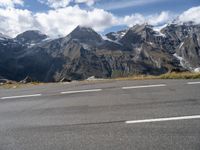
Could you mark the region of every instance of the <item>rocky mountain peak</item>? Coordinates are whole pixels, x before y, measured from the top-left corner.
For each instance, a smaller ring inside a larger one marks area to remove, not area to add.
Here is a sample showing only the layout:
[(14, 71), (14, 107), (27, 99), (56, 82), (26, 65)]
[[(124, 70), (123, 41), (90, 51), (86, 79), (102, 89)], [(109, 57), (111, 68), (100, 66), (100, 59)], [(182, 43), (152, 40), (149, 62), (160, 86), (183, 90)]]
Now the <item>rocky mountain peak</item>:
[(87, 42), (92, 41), (100, 42), (102, 41), (102, 37), (96, 32), (91, 28), (87, 27), (78, 26), (67, 36), (69, 36), (73, 39), (75, 39), (79, 40), (83, 42)]
[(148, 30), (153, 30), (153, 26), (146, 23), (140, 25), (138, 24), (137, 24), (130, 28), (129, 30), (131, 30), (137, 33)]
[(127, 48), (131, 49), (135, 48), (139, 46), (146, 41), (150, 41), (148, 40), (153, 38), (151, 37), (157, 34), (156, 31), (154, 31), (152, 26), (147, 24), (137, 25), (139, 24), (135, 25), (129, 29), (120, 41), (120, 43), (123, 43)]
[(48, 37), (47, 36), (47, 35), (44, 34), (37, 30), (30, 30), (26, 31), (18, 35), (17, 35), (15, 39), (20, 42), (24, 44), (31, 44), (40, 42)]
[(105, 35), (107, 38), (113, 41), (117, 41), (117, 42), (122, 39), (125, 34), (126, 34), (127, 30), (120, 30), (122, 31), (112, 32), (111, 32)]

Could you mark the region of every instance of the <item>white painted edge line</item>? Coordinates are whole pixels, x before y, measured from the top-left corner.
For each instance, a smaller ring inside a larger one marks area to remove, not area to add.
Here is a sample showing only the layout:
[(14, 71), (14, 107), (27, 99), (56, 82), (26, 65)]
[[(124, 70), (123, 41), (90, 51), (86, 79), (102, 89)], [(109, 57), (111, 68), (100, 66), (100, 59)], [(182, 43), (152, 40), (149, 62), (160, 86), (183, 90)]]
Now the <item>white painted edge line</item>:
[(89, 90), (85, 90), (75, 91), (71, 91), (61, 92), (61, 94), (69, 94), (82, 93), (94, 92), (98, 92), (103, 90), (101, 89), (93, 89)]
[(152, 119), (138, 120), (127, 121), (124, 123), (129, 124), (134, 124), (145, 123), (160, 122), (168, 121), (183, 120), (187, 120), (196, 119), (200, 119), (200, 115), (195, 115), (191, 116), (185, 116), (177, 117), (163, 118)]
[(149, 85), (137, 86), (123, 87), (121, 88), (124, 89), (132, 89), (145, 88), (158, 87), (164, 87), (168, 85), (165, 84), (160, 84), (156, 85)]
[(43, 95), (41, 94), (35, 94), (33, 95), (24, 95), (16, 96), (2, 97), (0, 99), (12, 99), (21, 98), (34, 97), (38, 97)]
[(189, 85), (200, 84), (200, 82), (188, 82), (187, 84)]

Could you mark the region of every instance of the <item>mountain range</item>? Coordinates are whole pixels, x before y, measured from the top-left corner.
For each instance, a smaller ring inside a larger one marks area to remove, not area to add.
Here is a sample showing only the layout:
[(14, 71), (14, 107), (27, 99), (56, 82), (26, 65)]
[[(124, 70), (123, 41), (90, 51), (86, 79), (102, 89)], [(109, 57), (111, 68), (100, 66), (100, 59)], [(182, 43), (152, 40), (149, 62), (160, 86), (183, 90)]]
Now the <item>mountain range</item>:
[(189, 22), (191, 23), (178, 24), (172, 23), (159, 28), (154, 27), (148, 24), (136, 25), (130, 28), (121, 31), (108, 33), (104, 36), (100, 35), (91, 28), (78, 26), (68, 35), (62, 38), (52, 39), (39, 31), (35, 30), (31, 30), (20, 34), (13, 38), (0, 34), (0, 79), (6, 79), (19, 81), (29, 76), (33, 81), (50, 82), (56, 82), (66, 80), (83, 80), (89, 77), (94, 76), (98, 78), (108, 78), (126, 76), (136, 74), (141, 74), (158, 75), (173, 71), (187, 71), (185, 70), (200, 72), (200, 25)]

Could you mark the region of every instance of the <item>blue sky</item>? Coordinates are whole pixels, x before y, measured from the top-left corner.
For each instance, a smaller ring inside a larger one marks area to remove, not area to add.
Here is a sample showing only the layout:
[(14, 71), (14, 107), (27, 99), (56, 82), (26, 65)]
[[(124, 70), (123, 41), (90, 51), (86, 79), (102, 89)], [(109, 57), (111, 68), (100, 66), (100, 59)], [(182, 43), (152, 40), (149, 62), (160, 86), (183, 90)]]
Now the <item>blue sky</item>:
[[(95, 3), (93, 7), (100, 8), (108, 11), (112, 13), (120, 16), (127, 15), (134, 13), (140, 13), (146, 15), (144, 14), (158, 13), (164, 10), (169, 11), (175, 12), (176, 13), (180, 13), (192, 7), (200, 5), (200, 0), (156, 0), (151, 2), (151, 0), (100, 0)], [(37, 0), (25, 0), (25, 8), (26, 8), (34, 12), (42, 12), (47, 11), (52, 8), (50, 8), (46, 5), (41, 3)], [(127, 3), (127, 4), (131, 3), (133, 4), (125, 7), (121, 7), (120, 9), (120, 4), (124, 4), (122, 3)], [(116, 4), (119, 4), (118, 8), (111, 8), (111, 7)], [(82, 8), (87, 9), (89, 8), (83, 6)], [(74, 5), (72, 2), (70, 5)], [(143, 1), (145, 2), (140, 2)], [(110, 7), (107, 6), (109, 5)]]
[[(0, 32), (9, 34), (10, 36), (14, 36), (17, 34), (26, 30), (33, 29), (41, 30), (45, 33), (51, 36), (64, 36), (70, 32), (78, 25), (86, 26), (91, 27), (98, 32), (103, 33), (119, 30), (123, 28), (130, 27), (136, 24), (147, 22), (155, 26), (159, 26), (169, 22), (178, 17), (179, 17), (180, 21), (194, 21), (198, 22), (199, 20), (196, 14), (200, 12), (200, 0), (0, 0)], [(192, 17), (188, 17), (189, 13)]]
[[(112, 13), (119, 15), (125, 15), (133, 13), (140, 13), (145, 15), (148, 14), (158, 13), (162, 11), (171, 11), (175, 13), (180, 13), (192, 7), (200, 5), (200, 1), (198, 0), (159, 0), (161, 1), (157, 1), (150, 3), (145, 3), (140, 5), (132, 6), (124, 8), (120, 8), (115, 10), (111, 10)], [(115, 0), (117, 1), (119, 0)], [(149, 0), (145, 0), (147, 1)]]

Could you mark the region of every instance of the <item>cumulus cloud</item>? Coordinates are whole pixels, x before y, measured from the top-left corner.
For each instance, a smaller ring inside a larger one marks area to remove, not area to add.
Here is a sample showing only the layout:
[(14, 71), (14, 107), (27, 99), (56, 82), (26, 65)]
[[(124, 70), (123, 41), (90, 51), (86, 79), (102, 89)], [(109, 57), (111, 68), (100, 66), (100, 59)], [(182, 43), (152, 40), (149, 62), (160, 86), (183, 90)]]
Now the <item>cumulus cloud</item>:
[(187, 22), (191, 22), (191, 21), (197, 24), (200, 24), (200, 6), (196, 7), (194, 7), (189, 9), (181, 14), (178, 18), (177, 21), (181, 23)]
[(6, 7), (4, 8), (10, 7), (14, 7), (16, 5), (23, 5), (24, 4), (23, 0), (0, 0), (0, 7)]
[(61, 36), (65, 36), (72, 31), (75, 27), (79, 25), (83, 26), (90, 27), (97, 31), (104, 31), (105, 29), (110, 27), (118, 23), (117, 17), (110, 13), (101, 9), (84, 10), (77, 6), (69, 6), (67, 7), (54, 10), (50, 10), (47, 12), (41, 13), (37, 13), (33, 14), (32, 11), (13, 8), (0, 8), (0, 33), (3, 33), (13, 37), (22, 32), (32, 29), (37, 29), (51, 36), (52, 37)]
[(8, 35), (13, 37), (20, 33), (31, 29), (35, 29), (39, 30), (52, 37), (65, 36), (71, 32), (75, 27), (79, 25), (83, 26), (90, 27), (97, 31), (97, 32), (101, 32), (110, 27), (120, 25), (126, 25), (130, 27), (136, 24), (142, 24), (148, 21), (150, 24), (157, 25), (163, 23), (169, 19), (169, 14), (166, 12), (162, 12), (159, 14), (148, 16), (144, 16), (140, 14), (133, 14), (129, 16), (122, 17), (118, 17), (107, 11), (100, 9), (95, 8), (91, 10), (85, 10), (76, 5), (77, 6), (70, 6), (63, 8), (56, 9), (50, 10), (46, 12), (33, 14), (31, 11), (27, 10), (12, 8), (0, 8), (0, 32)]
[(51, 10), (46, 13), (39, 13), (35, 14), (35, 18), (39, 25), (40, 25), (39, 28), (43, 31), (51, 35), (52, 36), (56, 35), (54, 34), (56, 33), (60, 35), (66, 35), (71, 31), (78, 25), (90, 27), (96, 30), (97, 31), (102, 31), (107, 28), (115, 24), (116, 23), (116, 19), (112, 14), (101, 9), (95, 9), (88, 11), (80, 9), (78, 6), (69, 6), (69, 7), (57, 9), (58, 10)]
[(126, 16), (124, 18), (120, 19), (119, 23), (123, 23), (123, 24), (128, 26), (130, 27), (137, 24), (149, 23), (149, 24), (157, 26), (158, 25), (165, 24), (163, 23), (169, 22), (170, 19), (171, 21), (172, 15), (171, 16), (169, 12), (164, 11), (159, 14), (157, 14), (146, 16), (139, 14), (138, 13)]
[(124, 18), (121, 19), (121, 21), (119, 21), (119, 25), (121, 23), (130, 27), (136, 24), (141, 24), (145, 23), (146, 20), (145, 19), (143, 15), (137, 13), (135, 14), (129, 15), (124, 17)]
[(69, 6), (67, 7), (49, 11), (46, 13), (39, 13), (35, 14), (35, 19), (39, 25), (38, 28), (46, 33), (51, 36), (55, 36), (59, 35), (63, 36), (66, 35), (72, 31), (75, 27), (79, 25), (93, 28), (95, 30), (98, 32), (104, 31), (104, 30), (113, 26), (122, 25), (126, 25), (130, 27), (136, 24), (139, 24), (148, 23), (156, 26), (167, 22), (170, 18), (170, 16), (168, 12), (162, 12), (159, 14), (157, 14), (149, 16), (144, 16), (140, 14), (133, 14), (129, 16), (122, 17), (118, 17), (102, 9), (99, 9), (95, 8), (91, 10), (87, 11), (88, 10), (84, 10), (77, 6)]
[(171, 14), (167, 11), (164, 11), (159, 14), (152, 15), (147, 17), (147, 22), (152, 25), (156, 25), (155, 26), (169, 22), (174, 16), (175, 15)]
[(30, 11), (26, 10), (17, 9), (13, 8), (9, 8), (3, 9), (1, 7), (0, 12), (0, 32), (13, 37), (14, 36), (22, 32), (30, 29), (34, 29), (35, 27), (34, 22), (34, 18), (32, 17), (32, 13)]
[[(28, 10), (24, 9), (19, 9), (12, 7), (12, 3), (9, 7), (0, 7), (0, 33), (2, 33), (13, 37), (20, 33), (31, 29), (35, 29), (39, 30), (48, 35), (52, 37), (65, 36), (71, 32), (75, 27), (79, 25), (93, 28), (95, 30), (98, 32), (102, 32), (111, 27), (121, 25), (126, 25), (130, 27), (137, 24), (149, 23), (155, 26), (161, 25), (167, 23), (172, 20), (175, 16), (170, 12), (164, 11), (158, 14), (149, 15), (145, 16), (141, 14), (137, 13), (121, 17), (116, 16), (109, 12), (102, 9), (94, 8), (87, 10), (81, 9), (78, 5), (72, 6), (68, 6), (64, 8), (51, 9), (46, 12), (40, 12), (34, 13)], [(185, 22), (188, 21), (192, 21), (200, 24), (200, 16), (199, 18), (200, 11), (200, 7), (194, 7), (182, 13), (179, 17), (179, 21)], [(85, 2), (90, 0), (77, 0), (77, 3)]]
[(72, 0), (40, 0), (38, 1), (47, 5), (52, 8), (59, 8), (68, 6)]

